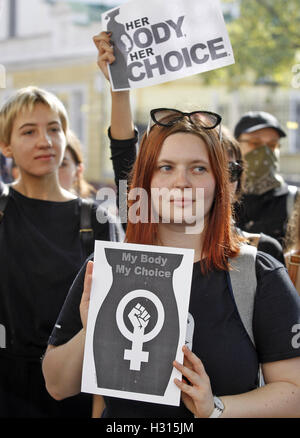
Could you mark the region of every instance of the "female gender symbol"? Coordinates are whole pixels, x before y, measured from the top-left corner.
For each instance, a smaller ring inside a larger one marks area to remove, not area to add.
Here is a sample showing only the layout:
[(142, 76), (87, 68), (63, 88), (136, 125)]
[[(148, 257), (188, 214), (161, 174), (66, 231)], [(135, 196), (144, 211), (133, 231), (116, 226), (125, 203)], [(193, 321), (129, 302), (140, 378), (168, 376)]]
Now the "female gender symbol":
[[(165, 314), (163, 306), (158, 297), (153, 293), (147, 290), (139, 289), (140, 290), (131, 291), (121, 299), (117, 308), (116, 315), (116, 321), (119, 329), (123, 336), (132, 342), (132, 350), (124, 349), (124, 360), (130, 360), (130, 370), (135, 370), (139, 371), (141, 367), (141, 362), (148, 362), (149, 352), (143, 351), (143, 343), (147, 342), (155, 338), (161, 330), (163, 326), (165, 318)], [(139, 319), (137, 314), (141, 313), (139, 304), (130, 312), (129, 317), (130, 315), (134, 318), (130, 318), (134, 327), (133, 332), (129, 331), (124, 322), (124, 311), (127, 304), (137, 297), (142, 297), (148, 299), (153, 302), (157, 310), (157, 321), (155, 327), (148, 333), (144, 334), (144, 330), (148, 324), (150, 316), (147, 311), (143, 308), (143, 312), (147, 317), (143, 320), (141, 314)], [(144, 322), (143, 324), (139, 323), (136, 324), (133, 322), (135, 317), (140, 321)]]

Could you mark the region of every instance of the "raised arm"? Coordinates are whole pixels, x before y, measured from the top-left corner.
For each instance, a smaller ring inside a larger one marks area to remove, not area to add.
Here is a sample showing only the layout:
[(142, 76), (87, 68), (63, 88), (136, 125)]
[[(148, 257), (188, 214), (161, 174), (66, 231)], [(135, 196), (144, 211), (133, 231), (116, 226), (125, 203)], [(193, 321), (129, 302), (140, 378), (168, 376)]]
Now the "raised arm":
[[(115, 183), (117, 188), (117, 204), (120, 209), (119, 200), (120, 197), (126, 198), (126, 189), (120, 187), (119, 182), (122, 180), (127, 180), (136, 158), (137, 131), (134, 128), (130, 103), (130, 91), (123, 91), (115, 92), (111, 90), (111, 125), (109, 131), (111, 155), (115, 179)], [(115, 59), (113, 45), (111, 40), (112, 36), (110, 33), (102, 32), (93, 38), (98, 51), (98, 56), (97, 63), (105, 78), (109, 81), (109, 77), (107, 65), (113, 63)], [(123, 227), (126, 228), (126, 223)]]
[[(129, 139), (134, 137), (134, 126), (132, 118), (130, 102), (130, 91), (117, 91), (115, 92), (111, 90), (111, 128), (110, 128), (112, 139), (121, 140)], [(109, 81), (109, 77), (107, 65), (112, 64), (115, 60), (114, 51), (111, 33), (101, 32), (100, 34), (95, 36), (93, 40), (98, 50), (98, 56), (97, 63), (105, 78)]]

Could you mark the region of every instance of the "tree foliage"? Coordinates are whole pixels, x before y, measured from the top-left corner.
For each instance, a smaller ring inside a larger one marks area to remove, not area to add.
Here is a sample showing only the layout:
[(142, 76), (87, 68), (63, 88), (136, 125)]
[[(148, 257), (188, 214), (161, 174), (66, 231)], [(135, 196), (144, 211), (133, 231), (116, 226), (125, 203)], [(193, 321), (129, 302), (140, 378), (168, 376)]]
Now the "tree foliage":
[[(239, 0), (240, 14), (238, 18), (226, 24), (235, 56), (235, 65), (219, 70), (205, 74), (205, 80), (210, 82), (215, 80), (222, 81), (234, 86), (266, 79), (270, 81), (275, 81), (282, 85), (288, 86), (290, 82), (292, 66), (297, 62), (297, 55), (300, 51), (300, 5), (299, 0)], [(223, 0), (223, 3), (232, 3), (232, 0)]]

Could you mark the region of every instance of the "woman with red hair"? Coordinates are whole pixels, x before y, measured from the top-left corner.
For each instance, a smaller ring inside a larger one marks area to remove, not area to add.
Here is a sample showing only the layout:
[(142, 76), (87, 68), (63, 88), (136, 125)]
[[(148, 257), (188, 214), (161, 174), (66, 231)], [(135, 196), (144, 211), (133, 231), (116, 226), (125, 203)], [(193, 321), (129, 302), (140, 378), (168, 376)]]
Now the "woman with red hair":
[[(199, 258), (203, 259), (207, 269), (228, 269), (228, 257), (233, 257), (238, 254), (239, 240), (231, 225), (231, 213), (227, 166), (228, 166), (226, 153), (219, 140), (217, 131), (213, 129), (220, 120), (216, 114), (199, 111), (194, 112), (187, 116), (176, 110), (158, 110), (152, 111), (152, 118), (162, 124), (154, 123), (149, 133), (145, 133), (142, 139), (138, 156), (133, 168), (129, 191), (141, 187), (147, 194), (148, 206), (147, 219), (153, 217), (155, 212), (160, 217), (161, 213), (158, 203), (164, 202), (167, 218), (162, 216), (160, 221), (129, 221), (127, 225), (126, 238), (127, 242), (170, 246), (169, 231), (175, 244), (180, 247), (193, 247)], [(197, 189), (204, 189), (204, 217), (196, 218)], [(190, 217), (203, 223), (204, 231), (200, 234), (192, 233), (192, 226), (187, 222), (190, 208)], [(155, 199), (155, 189), (167, 189), (165, 200), (162, 196)], [(191, 191), (191, 198), (184, 198), (182, 193), (186, 189)], [(128, 204), (129, 210), (134, 201), (129, 200)], [(179, 217), (179, 224), (175, 219), (176, 213)], [(203, 125), (201, 121), (202, 117), (206, 119)], [(187, 231), (190, 225), (191, 234)], [(210, 124), (208, 129), (205, 123)]]
[[(227, 151), (220, 139), (220, 127), (221, 117), (216, 114), (198, 110), (191, 113), (159, 108), (151, 111), (148, 130), (143, 136), (130, 179), (129, 199), (133, 189), (143, 197), (138, 210), (129, 200), (128, 213), (133, 208), (137, 215), (128, 214), (126, 242), (195, 249), (187, 334), (189, 347), (183, 346), (184, 364), (173, 361), (173, 366), (183, 374), (183, 381), (173, 380), (182, 392), (182, 403), (177, 407), (105, 396), (105, 408), (102, 418), (161, 418), (272, 417), (300, 417), (300, 348), (295, 331), (300, 321), (300, 300), (288, 277), (285, 267), (267, 254), (257, 252), (255, 267), (257, 280), (253, 325), (255, 348), (242, 323), (233, 297), (228, 273), (231, 268), (229, 259), (234, 260), (238, 255), (243, 241), (232, 225)], [(81, 376), (93, 263), (89, 261), (82, 269), (75, 281), (53, 331), (43, 363), (43, 369), (48, 391), (55, 398), (62, 399), (80, 392)], [(127, 122), (130, 115), (122, 110), (128, 106), (128, 92), (112, 92), (112, 118), (110, 137), (116, 141), (135, 143), (132, 124)], [(110, 62), (108, 40), (99, 45), (100, 62)], [(258, 376), (259, 363), (261, 365), (265, 384), (259, 387)], [(146, 222), (136, 220), (138, 215)]]

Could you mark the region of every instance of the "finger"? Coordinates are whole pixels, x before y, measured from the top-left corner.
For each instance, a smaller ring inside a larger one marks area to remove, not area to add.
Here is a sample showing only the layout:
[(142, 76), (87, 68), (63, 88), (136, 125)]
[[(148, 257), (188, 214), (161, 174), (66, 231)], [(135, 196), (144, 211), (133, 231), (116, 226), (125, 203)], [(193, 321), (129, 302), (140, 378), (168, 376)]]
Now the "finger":
[(82, 300), (85, 301), (89, 300), (91, 288), (92, 281), (93, 265), (93, 261), (88, 261), (85, 274), (84, 282), (84, 286)]
[(112, 35), (111, 32), (104, 32), (104, 31), (98, 34), (93, 37), (93, 40), (96, 46), (98, 45), (101, 40), (109, 42), (111, 35)]
[(203, 364), (201, 360), (185, 345), (182, 349), (183, 352), (186, 360), (187, 361), (191, 364), (193, 369), (201, 376), (206, 375), (206, 372)]
[(106, 51), (113, 53), (114, 49), (113, 42), (110, 40), (100, 40), (97, 44), (98, 49), (103, 52)]
[(186, 377), (191, 384), (198, 386), (200, 386), (204, 384), (204, 382), (198, 374), (194, 370), (187, 367), (183, 365), (176, 361), (174, 361), (173, 364), (176, 369), (185, 377)]
[(194, 395), (195, 391), (195, 390), (193, 386), (188, 384), (185, 380), (180, 380), (176, 378), (175, 377), (174, 382), (179, 389), (184, 393), (190, 396), (191, 397)]
[(98, 49), (101, 48), (106, 48), (108, 49), (113, 47), (114, 45), (113, 41), (110, 40), (110, 38), (104, 38), (106, 39), (100, 38), (94, 38), (93, 40), (95, 45)]
[(193, 369), (193, 364), (188, 360), (186, 356), (184, 356), (183, 365), (191, 369)]
[(106, 53), (102, 55), (100, 55), (98, 59), (100, 63), (104, 63), (107, 64), (105, 63), (112, 64), (115, 60), (115, 59), (114, 55)]
[(113, 47), (108, 45), (107, 43), (101, 42), (98, 46), (98, 52), (100, 59), (104, 59), (106, 57), (110, 58), (108, 57), (114, 58), (114, 49)]

